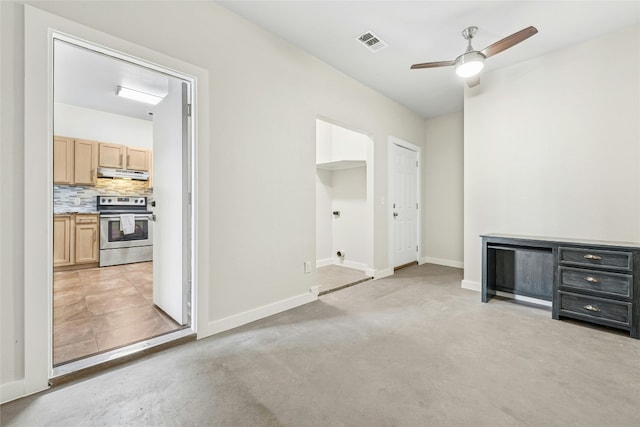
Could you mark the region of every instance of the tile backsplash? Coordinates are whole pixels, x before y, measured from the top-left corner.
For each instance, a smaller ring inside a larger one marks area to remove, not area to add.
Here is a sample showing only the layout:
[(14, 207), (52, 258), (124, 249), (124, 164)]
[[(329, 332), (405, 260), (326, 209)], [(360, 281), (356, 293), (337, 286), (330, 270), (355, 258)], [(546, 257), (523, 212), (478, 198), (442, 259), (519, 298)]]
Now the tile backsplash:
[[(147, 181), (125, 180), (119, 179), (97, 178), (97, 186), (86, 186), (54, 185), (53, 190), (53, 203), (54, 213), (78, 212), (85, 213), (97, 212), (96, 197), (100, 195), (141, 196), (146, 196), (150, 203), (153, 197), (153, 191), (147, 187)], [(80, 202), (78, 206), (76, 203), (76, 197)]]

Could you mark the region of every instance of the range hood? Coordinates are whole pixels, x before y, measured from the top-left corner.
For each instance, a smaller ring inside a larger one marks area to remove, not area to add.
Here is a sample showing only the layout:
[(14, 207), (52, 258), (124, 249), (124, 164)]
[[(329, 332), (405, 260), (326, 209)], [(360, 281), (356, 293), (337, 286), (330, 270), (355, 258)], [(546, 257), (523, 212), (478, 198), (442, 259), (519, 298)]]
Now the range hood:
[(111, 178), (128, 179), (146, 181), (149, 179), (149, 172), (127, 170), (111, 168), (106, 168), (100, 167), (96, 169), (98, 177), (103, 178)]

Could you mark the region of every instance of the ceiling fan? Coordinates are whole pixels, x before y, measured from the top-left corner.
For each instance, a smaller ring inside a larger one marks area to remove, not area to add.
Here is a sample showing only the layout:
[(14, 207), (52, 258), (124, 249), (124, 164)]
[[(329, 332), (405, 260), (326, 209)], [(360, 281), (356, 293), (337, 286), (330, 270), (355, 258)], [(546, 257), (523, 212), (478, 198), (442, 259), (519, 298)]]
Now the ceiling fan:
[(412, 65), (410, 69), (432, 68), (450, 66), (456, 66), (456, 73), (461, 77), (465, 78), (469, 87), (474, 87), (480, 83), (479, 74), (484, 65), (484, 60), (505, 50), (519, 43), (536, 34), (538, 31), (535, 27), (530, 26), (508, 36), (479, 51), (473, 49), (471, 42), (479, 28), (472, 26), (462, 30), (462, 36), (469, 42), (466, 51), (454, 60), (422, 63)]

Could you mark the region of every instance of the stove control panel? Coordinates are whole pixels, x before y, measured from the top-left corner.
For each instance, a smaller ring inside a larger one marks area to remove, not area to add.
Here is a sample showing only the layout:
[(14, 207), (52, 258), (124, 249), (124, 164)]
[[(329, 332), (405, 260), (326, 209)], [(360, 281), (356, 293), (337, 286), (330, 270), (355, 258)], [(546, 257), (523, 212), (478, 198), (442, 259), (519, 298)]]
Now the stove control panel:
[(104, 206), (125, 207), (137, 206), (140, 207), (146, 207), (147, 203), (147, 197), (136, 197), (106, 196), (97, 196), (97, 201), (98, 207)]

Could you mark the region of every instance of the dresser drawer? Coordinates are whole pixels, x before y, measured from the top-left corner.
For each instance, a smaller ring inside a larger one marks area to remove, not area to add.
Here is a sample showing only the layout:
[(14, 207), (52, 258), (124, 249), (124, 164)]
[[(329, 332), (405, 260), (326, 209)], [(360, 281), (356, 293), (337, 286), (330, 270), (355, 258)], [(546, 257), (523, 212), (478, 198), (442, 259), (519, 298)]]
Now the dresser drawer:
[(619, 327), (630, 327), (632, 304), (626, 302), (609, 300), (601, 298), (575, 294), (560, 291), (559, 294), (560, 299), (559, 304), (560, 315), (563, 315), (602, 324), (606, 324)]
[(633, 280), (633, 276), (629, 274), (615, 273), (600, 271), (575, 268), (559, 267), (559, 284), (562, 289), (567, 287), (579, 290), (584, 290), (600, 294), (603, 296), (615, 296), (627, 298), (632, 298)]
[(618, 270), (632, 270), (632, 264), (633, 256), (632, 252), (621, 251), (593, 250), (576, 248), (558, 247), (560, 265), (593, 266)]

